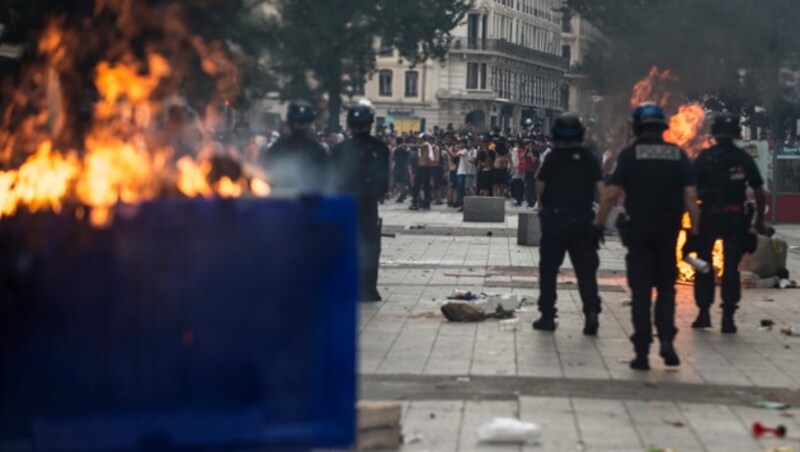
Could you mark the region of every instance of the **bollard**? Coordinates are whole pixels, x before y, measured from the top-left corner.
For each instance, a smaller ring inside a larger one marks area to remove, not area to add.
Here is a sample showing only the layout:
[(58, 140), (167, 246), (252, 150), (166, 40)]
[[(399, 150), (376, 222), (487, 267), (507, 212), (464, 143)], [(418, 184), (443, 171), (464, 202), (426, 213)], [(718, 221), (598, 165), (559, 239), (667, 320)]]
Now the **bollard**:
[(537, 213), (531, 212), (522, 212), (519, 214), (517, 236), (517, 244), (521, 246), (539, 246), (541, 238), (541, 224)]
[(505, 202), (504, 198), (496, 197), (466, 197), (464, 200), (464, 211), (463, 222), (486, 222), (501, 223), (505, 222)]

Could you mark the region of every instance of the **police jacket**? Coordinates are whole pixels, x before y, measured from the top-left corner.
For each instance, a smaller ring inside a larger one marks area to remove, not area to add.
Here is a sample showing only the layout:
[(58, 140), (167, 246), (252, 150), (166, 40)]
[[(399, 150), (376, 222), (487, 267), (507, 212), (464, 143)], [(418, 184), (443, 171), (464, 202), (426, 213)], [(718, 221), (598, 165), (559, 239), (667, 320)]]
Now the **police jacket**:
[(384, 142), (367, 134), (359, 134), (335, 146), (332, 150), (332, 173), (338, 191), (354, 196), (359, 201), (359, 212), (360, 216), (377, 215), (378, 209), (378, 201), (389, 192), (390, 151)]
[(699, 195), (704, 211), (716, 208), (740, 208), (745, 203), (747, 186), (756, 189), (763, 187), (764, 182), (752, 157), (743, 150), (732, 143), (721, 143), (701, 152), (693, 164)]
[(555, 148), (543, 163), (538, 172), (537, 179), (546, 184), (542, 197), (542, 212), (545, 216), (549, 213), (586, 216), (591, 219), (596, 193), (597, 183), (603, 180), (600, 164), (591, 151), (583, 147)]
[(638, 139), (635, 143), (621, 151), (610, 176), (609, 184), (622, 187), (626, 192), (625, 203), (627, 213), (633, 221), (640, 220), (679, 220), (684, 210), (684, 188), (695, 185), (689, 158), (683, 150), (673, 144), (664, 142), (660, 135)]
[(262, 152), (261, 161), (268, 175), (269, 182), (273, 189), (307, 192), (319, 192), (327, 187), (326, 178), (328, 159), (328, 155), (324, 147), (317, 141), (304, 132), (297, 131), (280, 140)]

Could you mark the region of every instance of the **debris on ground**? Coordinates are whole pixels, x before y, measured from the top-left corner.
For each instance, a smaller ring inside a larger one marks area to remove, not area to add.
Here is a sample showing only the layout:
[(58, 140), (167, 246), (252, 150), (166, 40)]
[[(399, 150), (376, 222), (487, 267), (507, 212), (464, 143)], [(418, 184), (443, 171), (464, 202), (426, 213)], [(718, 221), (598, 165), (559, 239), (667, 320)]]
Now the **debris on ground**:
[(415, 444), (420, 443), (424, 440), (424, 435), (420, 432), (415, 431), (406, 436), (404, 436), (404, 440), (403, 443), (406, 444)]
[(404, 228), (406, 230), (422, 230), (426, 228), (426, 225), (419, 224), (415, 224), (413, 225), (409, 225)]
[(685, 427), (685, 423), (680, 419), (674, 418), (667, 418), (663, 419), (664, 423), (673, 427), (677, 428), (681, 428)]
[(458, 289), (455, 289), (452, 294), (447, 297), (447, 299), (452, 300), (459, 300), (470, 301), (475, 300), (479, 297), (470, 291)]
[(520, 322), (518, 318), (502, 320), (499, 323), (499, 327), (501, 331), (509, 331), (514, 332), (518, 330)]
[(409, 316), (410, 319), (440, 319), (441, 317), (442, 316), (438, 313), (434, 312), (423, 312), (419, 313), (416, 313)]
[(648, 448), (648, 452), (676, 452), (676, 450), (671, 448), (664, 448), (654, 447), (649, 449)]
[(632, 300), (623, 300), (621, 303), (621, 304), (623, 307), (627, 307), (632, 306)]
[(400, 404), (395, 402), (371, 402), (360, 401), (357, 406), (358, 418), (357, 450), (394, 449), (399, 448), (402, 442), (401, 423), (402, 408)]
[(485, 443), (506, 444), (533, 444), (537, 443), (541, 435), (541, 429), (537, 424), (524, 422), (511, 418), (496, 418), (491, 421), (480, 426), (477, 431), (479, 442)]
[(785, 426), (781, 425), (774, 427), (770, 427), (766, 426), (760, 422), (754, 422), (751, 429), (752, 436), (756, 438), (760, 438), (767, 435), (771, 435), (779, 438), (783, 438), (786, 436), (787, 430)]
[(774, 326), (775, 324), (775, 322), (771, 319), (762, 319), (760, 322), (760, 326), (770, 328)]
[(491, 231), (487, 232), (486, 235), (487, 237), (491, 237), (493, 236), (493, 232)]
[(782, 402), (770, 401), (760, 401), (755, 403), (755, 406), (759, 408), (771, 410), (785, 410), (791, 407), (787, 404)]
[(512, 313), (522, 305), (516, 295), (487, 295), (488, 299), (484, 302), (478, 304), (485, 312), (504, 313)]
[(463, 383), (469, 382), (472, 380), (468, 377), (459, 377), (455, 380), (458, 382)]
[(489, 317), (485, 311), (480, 307), (476, 305), (467, 303), (454, 303), (450, 302), (441, 307), (442, 314), (451, 322), (460, 322), (465, 323), (480, 322), (485, 320)]
[(797, 337), (795, 336), (800, 336), (800, 329), (796, 326), (782, 326), (780, 330), (780, 332), (784, 335)]
[(766, 452), (796, 452), (796, 449), (792, 446), (778, 446), (780, 447), (771, 448), (766, 450)]

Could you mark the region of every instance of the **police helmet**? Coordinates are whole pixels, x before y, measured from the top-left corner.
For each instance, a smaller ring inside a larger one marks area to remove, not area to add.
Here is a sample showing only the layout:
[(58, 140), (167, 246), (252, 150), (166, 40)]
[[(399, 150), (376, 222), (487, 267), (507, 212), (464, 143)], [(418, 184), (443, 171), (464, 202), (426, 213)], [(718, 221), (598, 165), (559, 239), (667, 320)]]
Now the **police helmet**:
[(644, 128), (650, 127), (665, 130), (669, 128), (665, 114), (662, 108), (653, 102), (646, 102), (639, 105), (632, 113), (632, 117), (634, 132), (638, 135), (642, 132)]
[(735, 115), (731, 113), (726, 112), (718, 115), (714, 121), (711, 128), (711, 132), (714, 137), (718, 139), (735, 139), (739, 138), (741, 134), (741, 130), (739, 118)]
[(347, 120), (348, 127), (355, 128), (370, 126), (373, 124), (375, 115), (372, 109), (368, 106), (361, 104), (348, 108)]
[(558, 145), (571, 144), (581, 144), (584, 140), (586, 130), (578, 116), (566, 112), (555, 120), (552, 130), (553, 141)]
[(287, 120), (290, 125), (299, 124), (310, 124), (316, 119), (316, 113), (312, 105), (306, 101), (298, 100), (297, 101), (293, 101), (289, 104), (288, 109)]

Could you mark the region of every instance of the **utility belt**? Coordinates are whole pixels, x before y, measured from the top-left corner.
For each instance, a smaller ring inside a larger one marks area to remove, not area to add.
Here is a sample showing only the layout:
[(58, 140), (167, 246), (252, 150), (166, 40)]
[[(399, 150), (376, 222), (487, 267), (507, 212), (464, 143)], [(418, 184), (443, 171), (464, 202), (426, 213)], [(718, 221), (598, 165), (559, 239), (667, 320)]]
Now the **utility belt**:
[(707, 211), (710, 213), (716, 214), (737, 213), (744, 213), (744, 207), (740, 205), (722, 205), (720, 206), (711, 206)]

